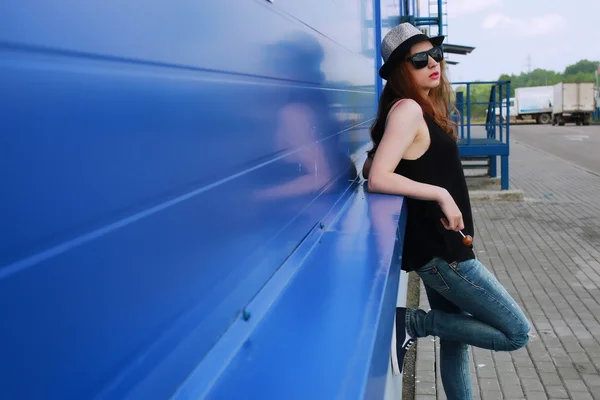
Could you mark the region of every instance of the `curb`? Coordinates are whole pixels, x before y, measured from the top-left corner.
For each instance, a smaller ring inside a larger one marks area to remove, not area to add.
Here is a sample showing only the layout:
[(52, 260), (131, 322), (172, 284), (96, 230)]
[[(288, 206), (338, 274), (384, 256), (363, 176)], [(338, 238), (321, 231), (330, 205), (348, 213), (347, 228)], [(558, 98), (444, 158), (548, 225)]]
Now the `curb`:
[(498, 191), (482, 190), (474, 190), (469, 192), (469, 194), (471, 201), (505, 201), (520, 202), (524, 200), (524, 192), (521, 190), (513, 189), (511, 190), (502, 190)]

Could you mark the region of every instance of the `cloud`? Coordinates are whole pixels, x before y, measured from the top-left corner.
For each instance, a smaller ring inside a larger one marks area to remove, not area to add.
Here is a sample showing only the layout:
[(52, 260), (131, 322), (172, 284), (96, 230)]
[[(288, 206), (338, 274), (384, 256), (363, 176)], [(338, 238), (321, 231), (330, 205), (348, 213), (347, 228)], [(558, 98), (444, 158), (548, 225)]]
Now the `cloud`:
[(481, 26), (485, 29), (494, 29), (499, 26), (504, 25), (508, 25), (512, 26), (516, 25), (520, 25), (523, 23), (517, 19), (509, 17), (503, 14), (489, 14), (483, 21)]
[(456, 17), (476, 13), (497, 5), (501, 4), (503, 0), (454, 0), (450, 3), (449, 1), (448, 10), (449, 17)]
[(549, 34), (561, 30), (567, 26), (567, 21), (562, 15), (554, 13), (534, 17), (527, 19), (511, 17), (500, 13), (495, 13), (487, 16), (482, 23), (482, 27), (489, 30), (496, 29), (503, 29), (511, 31), (519, 35), (528, 36), (537, 36)]

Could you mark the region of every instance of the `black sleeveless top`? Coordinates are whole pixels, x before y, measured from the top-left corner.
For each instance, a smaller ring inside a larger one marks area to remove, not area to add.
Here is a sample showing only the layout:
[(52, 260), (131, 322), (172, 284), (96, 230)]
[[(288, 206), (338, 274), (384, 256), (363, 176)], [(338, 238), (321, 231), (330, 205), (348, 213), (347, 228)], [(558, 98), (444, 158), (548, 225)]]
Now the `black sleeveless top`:
[[(437, 201), (426, 201), (405, 197), (407, 212), (406, 230), (403, 248), (402, 269), (406, 271), (411, 271), (424, 265), (434, 257), (440, 257), (449, 263), (455, 261), (464, 261), (475, 257), (472, 246), (465, 246), (462, 242), (462, 237), (459, 232), (446, 230), (440, 220), (444, 215)], [(430, 145), (427, 151), (419, 158), (415, 160), (402, 159), (395, 170), (396, 173), (418, 182), (444, 187), (452, 196), (462, 214), (465, 227), (463, 233), (474, 236), (474, 230), (469, 195), (457, 144), (430, 116), (424, 115), (429, 130), (430, 138)]]

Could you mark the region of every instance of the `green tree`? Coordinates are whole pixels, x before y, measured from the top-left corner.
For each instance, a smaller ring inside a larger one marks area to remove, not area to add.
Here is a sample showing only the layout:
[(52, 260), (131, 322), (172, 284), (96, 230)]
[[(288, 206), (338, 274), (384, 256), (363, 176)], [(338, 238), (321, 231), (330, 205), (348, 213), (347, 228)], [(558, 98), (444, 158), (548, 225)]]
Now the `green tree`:
[(553, 85), (564, 80), (562, 74), (550, 70), (540, 69), (535, 69), (534, 71), (527, 73), (522, 73), (518, 75), (512, 75), (502, 74), (498, 80), (507, 80), (511, 81), (511, 96), (514, 96), (515, 90), (517, 88), (525, 87), (542, 86)]
[(585, 59), (567, 67), (564, 73), (565, 77), (567, 76), (583, 74), (589, 74), (594, 75), (595, 71), (597, 70), (600, 63), (597, 61), (590, 61)]
[(563, 73), (539, 68), (527, 73), (522, 73), (518, 75), (514, 75), (502, 74), (498, 80), (511, 80), (511, 96), (514, 96), (515, 88), (538, 86), (554, 85), (560, 82), (594, 82), (595, 78), (595, 72), (600, 64), (600, 61), (591, 61), (583, 59), (574, 64), (567, 66)]

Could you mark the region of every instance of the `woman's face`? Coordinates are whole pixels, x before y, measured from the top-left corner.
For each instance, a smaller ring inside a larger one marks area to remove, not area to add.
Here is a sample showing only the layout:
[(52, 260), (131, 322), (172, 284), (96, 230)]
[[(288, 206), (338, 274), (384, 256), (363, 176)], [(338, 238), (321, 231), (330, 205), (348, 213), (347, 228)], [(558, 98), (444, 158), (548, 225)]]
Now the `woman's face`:
[[(436, 87), (440, 84), (441, 72), (441, 67), (440, 62), (435, 61), (430, 54), (422, 54), (431, 50), (435, 47), (428, 41), (423, 41), (412, 46), (410, 51), (407, 56), (410, 70), (416, 82), (422, 89), (429, 90)], [(442, 55), (441, 49), (437, 48), (433, 50), (438, 56)], [(411, 57), (415, 56), (415, 63), (411, 62)]]

